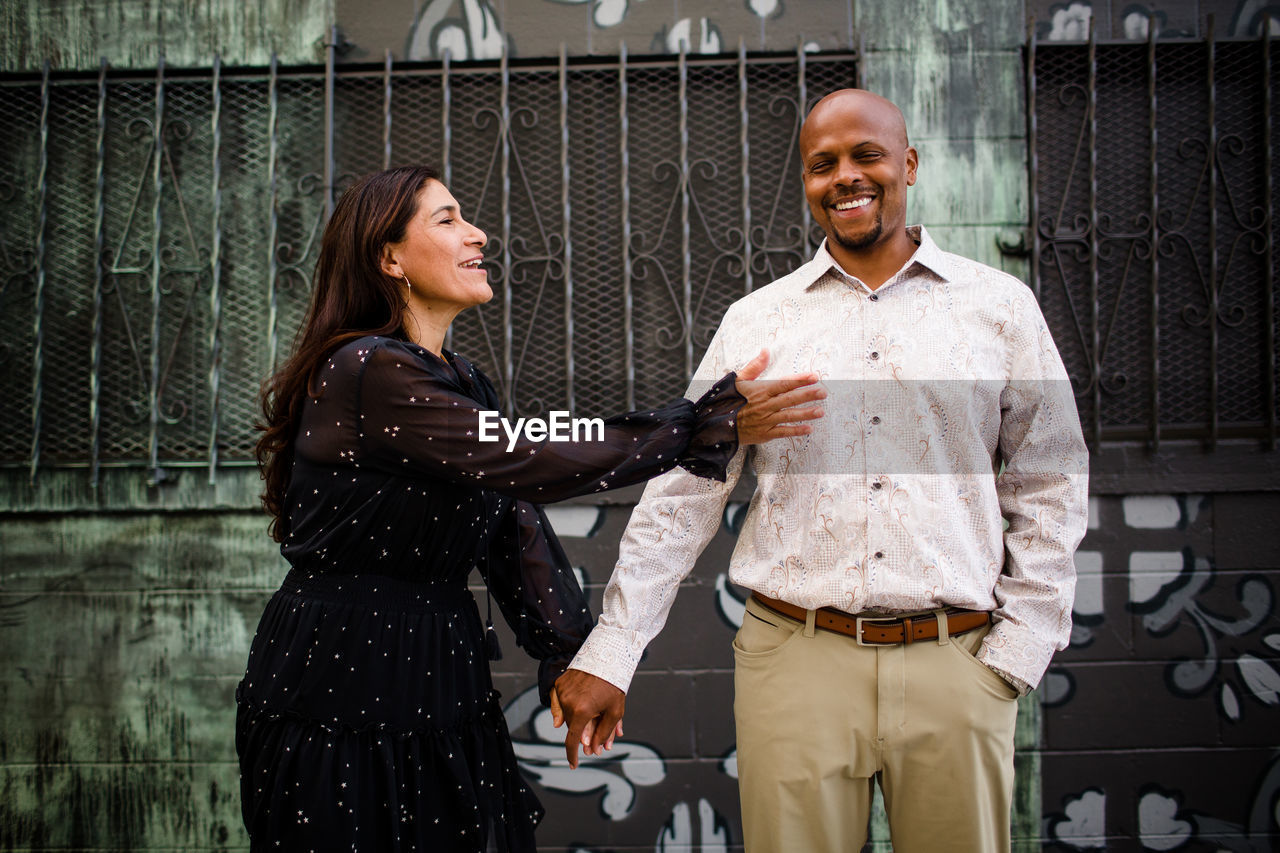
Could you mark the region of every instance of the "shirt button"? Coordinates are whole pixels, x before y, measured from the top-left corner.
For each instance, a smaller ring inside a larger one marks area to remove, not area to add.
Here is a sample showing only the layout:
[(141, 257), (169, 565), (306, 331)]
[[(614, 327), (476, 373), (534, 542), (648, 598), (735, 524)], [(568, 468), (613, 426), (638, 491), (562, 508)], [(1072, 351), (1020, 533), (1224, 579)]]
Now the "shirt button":
[(883, 559), (884, 555), (882, 551), (878, 551), (874, 553), (874, 558), (878, 560), (879, 559)]
[(878, 351), (873, 351), (870, 355), (871, 360), (876, 360), (880, 357)]
[(870, 301), (874, 302), (878, 301), (878, 295), (874, 293), (872, 293), (869, 297)]
[(872, 488), (879, 491), (882, 487), (882, 482), (878, 480), (872, 483)]
[(881, 420), (879, 416), (874, 416), (871, 418), (871, 422), (874, 426), (880, 424)]

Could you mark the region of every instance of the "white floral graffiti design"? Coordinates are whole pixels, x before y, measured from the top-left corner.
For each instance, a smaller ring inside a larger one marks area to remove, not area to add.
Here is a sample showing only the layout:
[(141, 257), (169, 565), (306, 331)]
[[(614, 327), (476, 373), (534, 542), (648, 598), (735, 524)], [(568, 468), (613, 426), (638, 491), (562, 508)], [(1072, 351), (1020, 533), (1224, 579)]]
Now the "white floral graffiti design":
[[(550, 710), (540, 706), (536, 687), (532, 687), (520, 694), (504, 708), (504, 714), (513, 736), (514, 751), (522, 772), (549, 790), (575, 794), (601, 792), (600, 808), (603, 815), (614, 821), (622, 820), (630, 814), (636, 799), (636, 785), (651, 786), (661, 783), (666, 775), (665, 761), (657, 752), (648, 746), (630, 741), (617, 740), (612, 750), (599, 757), (583, 756), (577, 770), (571, 770), (565, 757), (563, 731), (554, 727)], [(516, 734), (526, 729), (532, 736), (524, 740)]]
[(489, 0), (429, 0), (422, 8), (410, 32), (405, 57), (412, 60), (441, 59), (447, 53), (454, 60), (492, 59), (500, 58), (508, 41)]
[(1091, 788), (1083, 792), (1077, 797), (1066, 802), (1063, 814), (1052, 816), (1048, 819), (1048, 834), (1050, 838), (1074, 849), (1100, 849), (1105, 847), (1105, 793), (1101, 789)]
[(692, 811), (686, 802), (676, 803), (669, 819), (660, 832), (655, 847), (655, 853), (674, 853), (680, 851), (687, 853), (697, 850), (707, 853), (722, 853), (727, 850), (730, 840), (728, 823), (706, 799), (700, 798), (697, 805), (698, 823), (696, 833), (693, 823)]
[[(1192, 697), (1203, 693), (1217, 680), (1219, 708), (1229, 720), (1236, 721), (1242, 717), (1241, 695), (1250, 696), (1265, 705), (1280, 704), (1280, 676), (1273, 664), (1247, 652), (1240, 653), (1232, 663), (1238, 682), (1231, 678), (1218, 647), (1220, 639), (1241, 637), (1260, 628), (1270, 616), (1274, 603), (1274, 591), (1262, 576), (1247, 576), (1236, 585), (1235, 596), (1242, 614), (1232, 617), (1220, 615), (1201, 602), (1199, 597), (1213, 584), (1215, 572), (1211, 562), (1184, 549), (1181, 570), (1154, 572), (1155, 582), (1131, 585), (1131, 609), (1143, 614), (1142, 625), (1154, 637), (1169, 633), (1184, 619), (1199, 635), (1204, 649), (1203, 656), (1173, 663), (1168, 670), (1168, 684), (1175, 694)], [(1280, 643), (1280, 634), (1272, 632), (1261, 638), (1263, 643), (1273, 648)]]
[(622, 22), (625, 18), (629, 8), (629, 0), (549, 0), (552, 2), (564, 5), (582, 5), (588, 3), (593, 4), (592, 19), (595, 25), (603, 29), (615, 26)]

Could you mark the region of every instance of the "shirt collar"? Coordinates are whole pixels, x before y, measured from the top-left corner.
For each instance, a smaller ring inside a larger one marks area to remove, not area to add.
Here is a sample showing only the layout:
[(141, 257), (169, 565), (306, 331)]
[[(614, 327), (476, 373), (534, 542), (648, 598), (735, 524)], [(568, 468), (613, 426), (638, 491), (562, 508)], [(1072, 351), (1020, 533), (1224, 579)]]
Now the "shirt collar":
[[(918, 264), (946, 281), (953, 279), (956, 275), (953, 264), (948, 257), (932, 239), (923, 225), (913, 225), (906, 229), (909, 235), (918, 244), (916, 250), (904, 265), (901, 271), (908, 271)], [(829, 271), (846, 280), (856, 280), (853, 276), (847, 273), (828, 251), (826, 238), (816, 251), (812, 260), (796, 272), (802, 275), (802, 284), (805, 289), (815, 284)]]

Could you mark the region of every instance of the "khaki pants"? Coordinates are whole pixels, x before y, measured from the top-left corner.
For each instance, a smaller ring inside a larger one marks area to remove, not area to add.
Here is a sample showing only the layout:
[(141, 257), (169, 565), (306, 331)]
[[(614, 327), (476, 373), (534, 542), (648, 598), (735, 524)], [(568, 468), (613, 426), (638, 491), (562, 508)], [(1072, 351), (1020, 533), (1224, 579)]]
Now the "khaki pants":
[(734, 643), (738, 763), (745, 846), (748, 853), (857, 853), (866, 841), (874, 778), (881, 784), (895, 853), (1002, 853), (1009, 850), (1016, 691), (974, 657), (986, 630), (897, 646), (861, 646), (851, 637), (820, 630), (776, 614), (752, 599)]

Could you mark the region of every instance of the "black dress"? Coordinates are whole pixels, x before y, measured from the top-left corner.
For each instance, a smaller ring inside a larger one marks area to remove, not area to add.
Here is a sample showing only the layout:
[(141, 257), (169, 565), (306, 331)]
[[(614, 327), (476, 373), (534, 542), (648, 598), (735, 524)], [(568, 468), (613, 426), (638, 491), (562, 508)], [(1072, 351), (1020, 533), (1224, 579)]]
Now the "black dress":
[(700, 475), (720, 478), (736, 446), (735, 414), (743, 402), (728, 375), (700, 400), (608, 419), (602, 441), (532, 442), (478, 441), (478, 411), (500, 409), (493, 387), (477, 369), (453, 353), (442, 359), (415, 345), (390, 338), (366, 337), (340, 347), (321, 369), (302, 413), (283, 519), (283, 553), (292, 568), (264, 611), (239, 688), (236, 740), (240, 761), (243, 817), (255, 851), (532, 851), (542, 807), (519, 772), (488, 666), (482, 622), (466, 578), (477, 567), (524, 650), (538, 660), (542, 701), (593, 625), (584, 596), (542, 510), (535, 504), (639, 482), (679, 464)]

